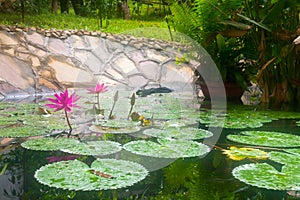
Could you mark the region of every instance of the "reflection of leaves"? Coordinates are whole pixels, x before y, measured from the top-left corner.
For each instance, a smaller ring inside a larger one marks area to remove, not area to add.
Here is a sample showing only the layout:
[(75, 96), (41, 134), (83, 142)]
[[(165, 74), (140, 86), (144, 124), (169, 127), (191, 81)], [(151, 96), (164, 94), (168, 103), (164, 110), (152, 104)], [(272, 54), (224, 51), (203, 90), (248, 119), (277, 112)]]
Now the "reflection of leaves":
[(227, 135), (227, 139), (232, 141), (241, 143), (245, 144), (254, 145), (264, 146), (273, 147), (296, 147), (300, 146), (300, 136), (289, 134), (277, 132), (259, 131), (244, 131), (237, 135), (232, 135), (234, 134)]
[(126, 150), (136, 154), (147, 156), (163, 158), (172, 158), (191, 157), (204, 155), (210, 151), (209, 147), (201, 143), (196, 142), (192, 141), (182, 140), (174, 140), (162, 139), (158, 139), (158, 143), (150, 141), (140, 140), (130, 142), (125, 144), (123, 147)]
[[(148, 172), (144, 167), (137, 163), (132, 162), (123, 160), (107, 159), (96, 159), (91, 165), (91, 167), (82, 162), (77, 160), (57, 162), (43, 166), (35, 172), (35, 178), (41, 183), (53, 187), (71, 190), (84, 190), (82, 191), (100, 190), (115, 189), (130, 186), (143, 179), (147, 176)], [(93, 173), (90, 171), (100, 172), (104, 174), (109, 174), (112, 178), (103, 177)]]
[(252, 148), (239, 148), (232, 146), (231, 146), (229, 150), (223, 150), (223, 154), (226, 154), (230, 159), (235, 160), (242, 160), (247, 158), (252, 159), (267, 159), (268, 157), (267, 152), (258, 149)]

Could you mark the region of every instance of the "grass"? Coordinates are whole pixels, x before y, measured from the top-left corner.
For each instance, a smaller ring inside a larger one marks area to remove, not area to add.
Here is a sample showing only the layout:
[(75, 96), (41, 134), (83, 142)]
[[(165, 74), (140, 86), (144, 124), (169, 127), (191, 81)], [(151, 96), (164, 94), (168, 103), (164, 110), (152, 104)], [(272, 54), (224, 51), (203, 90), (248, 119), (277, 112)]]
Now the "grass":
[(0, 13), (0, 24), (9, 25), (18, 25), (28, 27), (39, 27), (47, 29), (53, 28), (58, 29), (64, 29), (77, 30), (81, 29), (93, 31), (100, 31), (114, 33), (121, 33), (130, 30), (140, 28), (150, 27), (163, 28), (167, 28), (167, 24), (163, 19), (154, 21), (135, 20), (131, 20), (115, 19), (106, 20), (102, 29), (99, 24), (99, 20), (94, 18), (88, 17), (81, 17), (71, 13), (69, 14), (54, 14), (50, 13), (46, 14), (25, 15), (25, 19), (22, 23), (21, 14), (10, 14)]

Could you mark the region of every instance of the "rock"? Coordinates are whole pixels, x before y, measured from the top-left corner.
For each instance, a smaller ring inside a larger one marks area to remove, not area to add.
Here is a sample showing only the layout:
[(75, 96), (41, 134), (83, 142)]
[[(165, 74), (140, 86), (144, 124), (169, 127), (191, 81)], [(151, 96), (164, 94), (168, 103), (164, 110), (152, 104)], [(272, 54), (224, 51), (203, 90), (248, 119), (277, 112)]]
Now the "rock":
[[(165, 41), (145, 38), (139, 38), (129, 35), (116, 35), (108, 33), (103, 33), (98, 31), (94, 32), (83, 30), (62, 30), (52, 29), (48, 30), (32, 27), (29, 28), (0, 25), (0, 95), (5, 96), (12, 94), (22, 94), (31, 95), (35, 93), (62, 89), (64, 87), (85, 87), (93, 85), (96, 81), (103, 81), (107, 84), (120, 87), (139, 88), (143, 87), (148, 88), (154, 86), (165, 86), (172, 89), (182, 85), (191, 85), (194, 81), (194, 72), (195, 66), (199, 66), (199, 61), (193, 60), (180, 64), (175, 63), (176, 57), (190, 51), (184, 45), (174, 42), (170, 43)], [(179, 48), (181, 52), (177, 52)]]

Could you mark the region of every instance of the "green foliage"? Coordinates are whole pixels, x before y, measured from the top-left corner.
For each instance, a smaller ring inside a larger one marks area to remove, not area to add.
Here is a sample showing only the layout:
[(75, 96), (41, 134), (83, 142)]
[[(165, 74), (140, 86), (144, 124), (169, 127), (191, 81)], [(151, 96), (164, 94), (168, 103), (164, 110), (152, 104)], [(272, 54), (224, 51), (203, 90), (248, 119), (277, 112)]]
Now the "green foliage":
[(300, 136), (295, 135), (291, 134), (287, 134), (278, 132), (258, 131), (244, 131), (237, 135), (232, 135), (234, 134), (227, 135), (227, 139), (231, 141), (252, 145), (256, 145), (272, 147), (299, 147), (300, 145)]
[[(257, 128), (263, 126), (264, 123), (272, 122), (273, 120), (284, 119), (300, 119), (300, 112), (276, 111), (261, 109), (256, 107), (248, 106), (240, 106), (236, 105), (233, 107), (229, 107), (226, 114), (222, 114), (216, 113), (218, 114), (213, 114), (208, 110), (203, 109), (200, 113), (200, 123), (207, 126), (211, 126), (227, 128), (234, 129)], [(224, 123), (219, 119), (224, 119), (222, 118), (226, 117)]]
[(55, 151), (59, 150), (63, 148), (68, 148), (70, 145), (70, 147), (75, 146), (80, 143), (78, 142), (80, 141), (70, 138), (57, 138), (47, 137), (45, 138), (40, 138), (36, 139), (28, 140), (22, 143), (21, 144), (22, 147), (32, 150), (45, 151)]
[(136, 154), (141, 155), (162, 158), (176, 158), (191, 157), (200, 156), (204, 155), (210, 151), (210, 148), (206, 145), (197, 142), (184, 140), (158, 139), (158, 142), (155, 142), (143, 140), (132, 141), (123, 145), (123, 148), (128, 151)]
[(92, 163), (90, 168), (87, 164), (77, 160), (67, 161), (63, 161), (50, 164), (43, 166), (35, 172), (35, 178), (41, 183), (53, 187), (65, 189), (70, 190), (84, 190), (82, 191), (100, 190), (115, 189), (130, 186), (143, 179), (147, 176), (148, 172), (144, 167), (136, 163), (128, 161), (112, 159), (97, 159)]
[(163, 138), (175, 139), (186, 140), (197, 140), (207, 138), (213, 136), (213, 133), (209, 131), (202, 129), (195, 128), (191, 127), (184, 127), (180, 128), (174, 127), (168, 127), (170, 128), (159, 129), (155, 128), (147, 129), (143, 131), (143, 134), (154, 137)]
[(43, 28), (48, 29), (52, 28), (56, 29), (69, 30), (86, 30), (95, 31), (100, 30), (105, 32), (116, 33), (120, 33), (131, 30), (139, 28), (151, 27), (162, 28), (167, 28), (166, 23), (161, 20), (159, 21), (141, 21), (133, 20), (113, 19), (109, 19), (109, 27), (103, 27), (99, 29), (98, 19), (90, 17), (74, 16), (76, 15), (71, 13), (69, 14), (55, 14), (49, 13), (45, 14), (41, 14), (35, 15), (37, 14), (26, 15), (24, 22), (21, 22), (21, 16), (15, 13), (11, 14), (0, 13), (0, 24), (9, 25), (15, 25), (16, 23), (21, 26), (31, 27), (31, 26)]

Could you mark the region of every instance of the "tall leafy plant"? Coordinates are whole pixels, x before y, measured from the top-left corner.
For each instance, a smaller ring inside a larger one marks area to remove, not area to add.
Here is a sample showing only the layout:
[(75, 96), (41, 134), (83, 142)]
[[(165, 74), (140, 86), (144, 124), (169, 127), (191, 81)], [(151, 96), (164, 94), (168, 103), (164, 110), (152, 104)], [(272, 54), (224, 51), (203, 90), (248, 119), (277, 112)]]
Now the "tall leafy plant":
[(250, 34), (253, 43), (257, 47), (258, 55), (257, 59), (260, 66), (258, 73), (257, 79), (263, 90), (263, 102), (269, 103), (270, 105), (279, 107), (285, 103), (296, 104), (300, 101), (300, 71), (299, 54), (293, 44), (293, 40), (297, 36), (296, 31), (299, 26), (299, 20), (300, 2), (291, 0), (258, 1), (250, 0), (246, 0), (246, 6), (244, 15), (238, 15), (243, 18), (245, 22), (253, 24), (255, 28), (252, 29)]
[(249, 30), (253, 27), (239, 21), (241, 18), (237, 14), (241, 13), (244, 7), (244, 2), (237, 0), (195, 0), (192, 4), (186, 3), (172, 5), (171, 10), (173, 15), (172, 16), (176, 30), (186, 34), (204, 46), (215, 62), (223, 78), (224, 82), (233, 82), (237, 83), (245, 89), (247, 87), (246, 83), (250, 80), (252, 74), (254, 74), (249, 65), (239, 62), (242, 60), (246, 61), (246, 54), (251, 54), (252, 48), (246, 48), (245, 38)]

